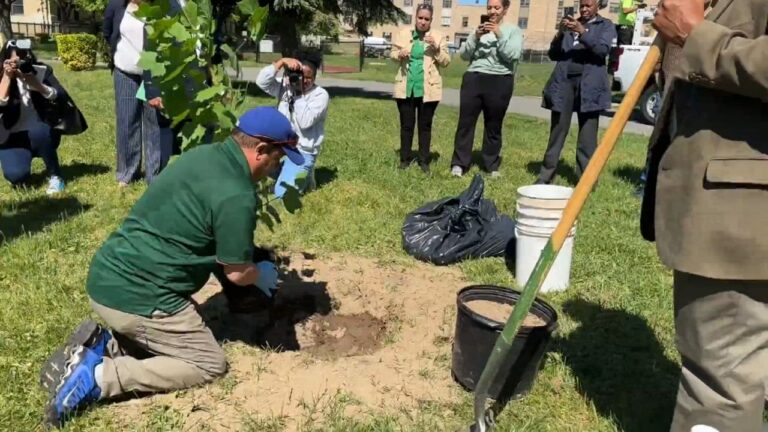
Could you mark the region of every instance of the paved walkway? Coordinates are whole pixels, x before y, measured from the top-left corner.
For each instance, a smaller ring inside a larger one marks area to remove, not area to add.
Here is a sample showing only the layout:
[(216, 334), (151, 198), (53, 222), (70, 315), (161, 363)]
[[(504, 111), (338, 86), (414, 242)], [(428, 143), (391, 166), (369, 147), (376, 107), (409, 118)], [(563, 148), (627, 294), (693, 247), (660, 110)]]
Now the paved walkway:
[[(318, 79), (318, 84), (325, 88), (331, 96), (345, 96), (368, 97), (386, 99), (390, 99), (392, 95), (393, 84), (379, 82), (341, 79), (324, 76)], [(541, 108), (541, 99), (536, 97), (522, 97), (514, 96), (510, 102), (507, 112), (550, 120), (550, 111)], [(653, 126), (631, 121), (625, 127), (624, 131), (647, 136), (651, 134)], [(442, 104), (450, 106), (458, 107), (460, 99), (458, 89), (444, 89)], [(243, 68), (243, 75), (241, 79), (248, 81), (255, 81), (259, 68)], [(610, 112), (600, 118), (600, 126), (603, 128), (607, 127), (611, 120)], [(576, 115), (571, 123), (576, 124)]]

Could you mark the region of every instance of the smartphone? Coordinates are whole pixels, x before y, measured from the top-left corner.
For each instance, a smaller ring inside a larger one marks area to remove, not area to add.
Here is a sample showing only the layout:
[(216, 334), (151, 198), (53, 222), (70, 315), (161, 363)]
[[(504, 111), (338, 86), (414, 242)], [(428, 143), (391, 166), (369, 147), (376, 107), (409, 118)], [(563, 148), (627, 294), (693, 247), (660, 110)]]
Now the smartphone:
[(575, 18), (575, 8), (572, 6), (568, 7), (564, 7), (563, 14), (564, 18), (565, 17)]
[(482, 14), (480, 18), (480, 23), (482, 24), (486, 23), (490, 21), (490, 16), (486, 14)]

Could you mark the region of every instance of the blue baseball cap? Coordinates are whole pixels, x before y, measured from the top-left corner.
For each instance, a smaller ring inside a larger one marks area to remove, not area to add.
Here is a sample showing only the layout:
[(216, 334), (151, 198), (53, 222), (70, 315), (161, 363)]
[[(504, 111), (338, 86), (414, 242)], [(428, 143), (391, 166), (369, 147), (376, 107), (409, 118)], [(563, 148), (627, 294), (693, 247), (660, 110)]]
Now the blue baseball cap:
[(257, 138), (263, 139), (268, 143), (281, 146), (289, 159), (296, 165), (303, 165), (304, 158), (297, 148), (298, 137), (294, 131), (289, 120), (274, 107), (260, 106), (249, 110), (240, 117), (236, 125), (239, 130), (248, 135)]

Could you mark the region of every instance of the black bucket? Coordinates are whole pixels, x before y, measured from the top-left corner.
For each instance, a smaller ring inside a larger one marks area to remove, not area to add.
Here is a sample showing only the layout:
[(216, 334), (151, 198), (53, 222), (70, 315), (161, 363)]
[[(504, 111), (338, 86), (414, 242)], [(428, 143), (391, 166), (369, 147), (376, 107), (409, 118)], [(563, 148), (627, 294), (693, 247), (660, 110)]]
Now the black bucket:
[[(452, 373), (455, 380), (469, 391), (474, 391), (492, 350), (505, 324), (486, 318), (469, 309), (467, 302), (481, 300), (512, 305), (517, 304), (521, 292), (502, 287), (478, 285), (466, 287), (459, 292), (457, 302), (458, 309), (452, 353)], [(510, 400), (522, 397), (530, 391), (551, 337), (558, 327), (557, 314), (553, 308), (545, 302), (537, 298), (529, 311), (543, 320), (547, 326), (535, 327), (521, 327), (513, 343), (509, 355), (489, 389), (489, 397), (496, 400)]]

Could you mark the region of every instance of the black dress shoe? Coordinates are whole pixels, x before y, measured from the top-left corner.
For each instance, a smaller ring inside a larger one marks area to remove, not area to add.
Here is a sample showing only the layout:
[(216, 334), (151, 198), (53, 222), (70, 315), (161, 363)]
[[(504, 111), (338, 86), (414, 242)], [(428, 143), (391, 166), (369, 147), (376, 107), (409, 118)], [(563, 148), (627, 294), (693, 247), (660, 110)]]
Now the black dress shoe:
[(410, 162), (406, 161), (401, 161), (399, 167), (399, 169), (404, 170), (410, 167)]
[(430, 168), (429, 164), (424, 163), (420, 163), (419, 166), (423, 173), (428, 174), (430, 173)]

